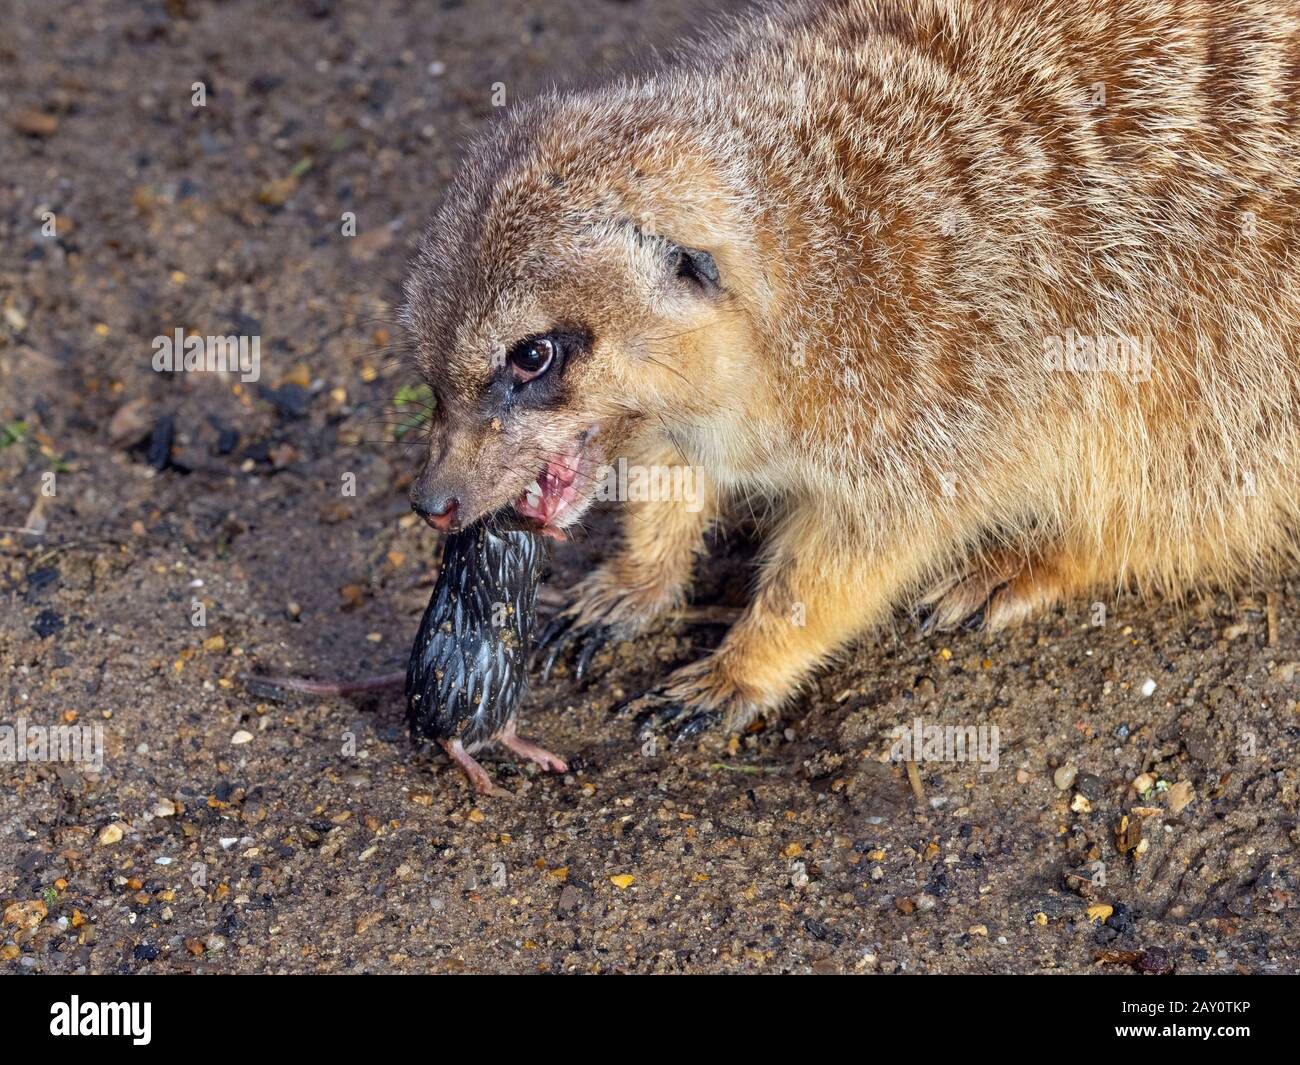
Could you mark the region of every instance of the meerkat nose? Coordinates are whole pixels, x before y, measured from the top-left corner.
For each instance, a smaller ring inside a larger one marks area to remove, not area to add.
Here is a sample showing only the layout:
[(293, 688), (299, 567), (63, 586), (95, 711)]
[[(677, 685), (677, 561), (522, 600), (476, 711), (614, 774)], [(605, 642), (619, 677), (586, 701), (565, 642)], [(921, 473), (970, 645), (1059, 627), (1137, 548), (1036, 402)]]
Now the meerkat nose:
[(459, 502), (455, 497), (435, 500), (421, 500), (412, 504), (413, 508), (430, 526), (443, 532), (450, 531), (455, 523), (459, 507)]

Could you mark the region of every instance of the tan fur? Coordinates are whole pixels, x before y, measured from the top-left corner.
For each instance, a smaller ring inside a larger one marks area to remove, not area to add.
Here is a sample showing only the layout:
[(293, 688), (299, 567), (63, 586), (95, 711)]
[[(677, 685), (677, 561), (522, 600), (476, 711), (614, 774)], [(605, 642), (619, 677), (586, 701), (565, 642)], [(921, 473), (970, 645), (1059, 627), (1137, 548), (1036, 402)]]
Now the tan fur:
[[(455, 476), (479, 514), (510, 501), (546, 456), (587, 425), (599, 425), (600, 460), (687, 461), (706, 470), (713, 496), (702, 517), (662, 503), (630, 506), (624, 550), (583, 584), (574, 611), (636, 632), (681, 598), (705, 527), (740, 498), (762, 503), (773, 522), (752, 605), (715, 653), (673, 679), (693, 707), (725, 710), (733, 727), (780, 706), (820, 662), (906, 604), (928, 599), (942, 624), (954, 624), (989, 600), (988, 623), (1008, 625), (1074, 594), (1125, 585), (1174, 595), (1275, 571), (1296, 561), (1300, 495), (1300, 8), (1291, 0), (848, 0), (800, 6), (725, 32), (655, 78), (548, 96), (516, 110), (475, 147), (435, 221), (408, 285), (408, 318), (443, 411), (434, 433), (429, 476)], [(572, 319), (591, 328), (592, 352), (567, 369), (563, 403), (494, 428), (475, 411), (494, 347)], [(1149, 338), (1150, 376), (1051, 369), (1043, 352), (1069, 330), (1080, 336)], [(704, 299), (675, 286), (649, 233), (712, 253), (724, 293)]]

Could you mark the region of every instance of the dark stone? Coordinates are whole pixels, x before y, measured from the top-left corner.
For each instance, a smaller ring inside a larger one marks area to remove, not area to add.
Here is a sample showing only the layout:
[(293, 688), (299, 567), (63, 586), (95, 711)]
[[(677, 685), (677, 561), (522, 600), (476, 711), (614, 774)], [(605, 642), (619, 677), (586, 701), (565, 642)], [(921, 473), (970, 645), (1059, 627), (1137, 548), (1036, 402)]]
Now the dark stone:
[(307, 414), (310, 403), (310, 395), (306, 389), (294, 382), (285, 382), (277, 388), (261, 388), (262, 395), (273, 403), (279, 413), (288, 417), (301, 418)]
[(171, 416), (162, 416), (154, 425), (148, 442), (146, 456), (149, 465), (159, 471), (166, 470), (171, 464), (171, 457), (175, 436), (175, 424)]
[(1089, 773), (1080, 773), (1076, 779), (1075, 788), (1087, 798), (1094, 801), (1101, 799), (1104, 789), (1104, 785), (1100, 777)]
[(50, 567), (44, 567), (32, 571), (27, 575), (24, 598), (30, 601), (34, 598), (41, 596), (44, 592), (58, 583), (60, 574), (56, 568)]
[(55, 610), (45, 609), (38, 614), (32, 625), (33, 631), (43, 639), (47, 638), (62, 630), (65, 626), (65, 620)]
[(1117, 903), (1111, 915), (1105, 923), (1109, 927), (1115, 930), (1117, 935), (1131, 936), (1136, 933), (1136, 926), (1134, 914), (1124, 903)]

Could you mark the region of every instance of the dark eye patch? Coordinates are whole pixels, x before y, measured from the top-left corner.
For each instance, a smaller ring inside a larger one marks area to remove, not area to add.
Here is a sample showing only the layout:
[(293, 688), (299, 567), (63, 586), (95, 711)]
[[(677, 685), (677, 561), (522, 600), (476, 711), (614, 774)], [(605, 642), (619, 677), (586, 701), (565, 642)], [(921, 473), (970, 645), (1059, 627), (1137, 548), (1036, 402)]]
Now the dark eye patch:
[[(565, 398), (565, 371), (571, 360), (581, 355), (590, 348), (591, 336), (585, 328), (573, 326), (558, 326), (552, 330), (523, 338), (508, 348), (503, 364), (495, 369), (484, 398), (490, 417), (517, 408), (536, 409), (561, 404)], [(528, 380), (519, 380), (520, 366), (532, 369), (539, 364), (536, 353), (549, 347), (550, 356), (543, 371)]]

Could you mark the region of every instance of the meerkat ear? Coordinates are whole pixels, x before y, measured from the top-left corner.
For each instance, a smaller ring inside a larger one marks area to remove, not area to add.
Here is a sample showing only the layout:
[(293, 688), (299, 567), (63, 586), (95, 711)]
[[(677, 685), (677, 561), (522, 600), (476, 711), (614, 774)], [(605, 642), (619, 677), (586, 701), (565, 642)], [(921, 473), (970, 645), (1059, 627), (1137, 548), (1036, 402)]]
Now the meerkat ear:
[(707, 251), (669, 244), (669, 263), (672, 273), (678, 278), (686, 280), (709, 294), (721, 290), (721, 281), (719, 269), (713, 256)]
[(633, 230), (638, 240), (645, 244), (662, 249), (669, 274), (692, 285), (705, 294), (714, 294), (722, 289), (720, 272), (715, 259), (708, 251), (688, 247), (677, 243), (666, 237), (645, 231), (639, 226), (634, 226)]

